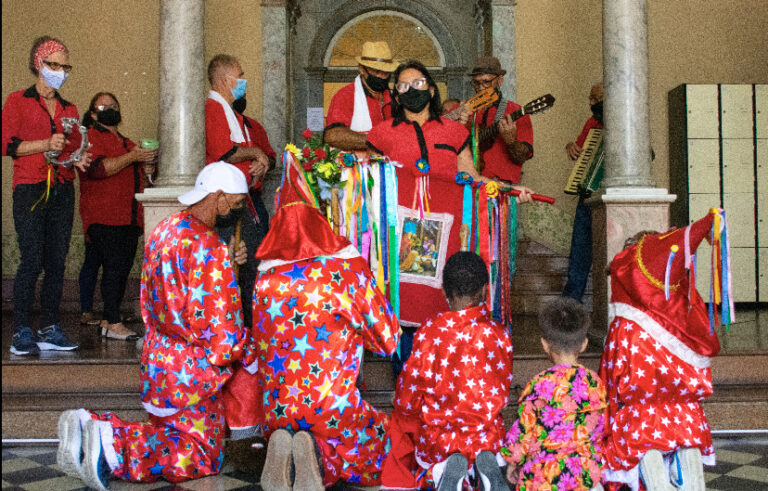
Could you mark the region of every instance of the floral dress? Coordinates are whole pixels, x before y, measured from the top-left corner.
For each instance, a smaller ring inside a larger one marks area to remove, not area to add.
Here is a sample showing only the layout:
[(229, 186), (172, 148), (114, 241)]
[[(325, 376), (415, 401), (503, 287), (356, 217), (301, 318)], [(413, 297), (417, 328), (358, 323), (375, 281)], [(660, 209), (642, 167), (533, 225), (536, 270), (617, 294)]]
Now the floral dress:
[(558, 365), (541, 373), (528, 383), (521, 396), (518, 417), (505, 437), (505, 446), (501, 452), (510, 465), (516, 466), (519, 470), (517, 490), (588, 490), (600, 482), (602, 475), (601, 448), (604, 427), (605, 387), (595, 372), (580, 365)]

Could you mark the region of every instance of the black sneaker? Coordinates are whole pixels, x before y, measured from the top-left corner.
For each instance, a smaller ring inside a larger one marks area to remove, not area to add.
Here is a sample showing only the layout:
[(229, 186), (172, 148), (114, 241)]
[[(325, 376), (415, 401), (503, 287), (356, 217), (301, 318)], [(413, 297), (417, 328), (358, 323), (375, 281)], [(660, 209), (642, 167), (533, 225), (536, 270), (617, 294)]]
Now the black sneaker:
[(461, 453), (454, 453), (448, 457), (445, 468), (436, 486), (437, 491), (460, 491), (462, 488), (462, 483), (467, 473), (468, 467), (468, 461)]
[(475, 459), (475, 469), (481, 485), (480, 489), (484, 491), (509, 491), (509, 487), (497, 461), (495, 454), (489, 451), (481, 451)]
[(12, 340), (12, 345), (10, 349), (11, 353), (17, 355), (39, 355), (40, 350), (36, 342), (35, 336), (31, 328), (24, 326), (20, 326), (15, 328)]
[(78, 348), (80, 345), (69, 340), (62, 330), (59, 323), (49, 326), (38, 331), (39, 341), (36, 343), (40, 350), (70, 351)]

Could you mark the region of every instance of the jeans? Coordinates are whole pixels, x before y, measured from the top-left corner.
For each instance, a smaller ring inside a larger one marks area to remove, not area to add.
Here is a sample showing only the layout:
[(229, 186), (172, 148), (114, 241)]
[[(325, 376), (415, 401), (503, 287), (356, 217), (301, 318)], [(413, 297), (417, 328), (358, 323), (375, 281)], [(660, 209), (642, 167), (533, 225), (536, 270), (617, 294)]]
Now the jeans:
[(576, 208), (569, 259), (566, 285), (563, 290), (563, 295), (573, 298), (581, 302), (588, 279), (592, 263), (592, 226), (591, 207), (584, 203), (585, 198), (580, 196)]
[(90, 287), (90, 303), (92, 307), (92, 298), (95, 285), (95, 276), (90, 276), (91, 272), (98, 272), (98, 265), (102, 266), (101, 292), (104, 305), (104, 317), (110, 325), (121, 322), (120, 308), (125, 292), (128, 276), (133, 265), (141, 229), (135, 225), (114, 226), (98, 224), (91, 224), (87, 231), (87, 235), (90, 240), (91, 250), (91, 256), (88, 255), (88, 242), (86, 242), (86, 256), (80, 276), (81, 307), (84, 303), (83, 292), (87, 294)]
[(399, 346), (400, 348), (400, 355), (396, 352), (392, 357), (392, 369), (396, 381), (403, 369), (405, 364), (410, 356), (413, 346), (413, 339), (417, 328), (404, 326), (401, 325), (402, 333)]
[(66, 258), (68, 251), (74, 214), (74, 183), (56, 183), (51, 189), (47, 200), (38, 201), (45, 194), (47, 183), (41, 182), (34, 184), (19, 184), (13, 191), (13, 217), (20, 253), (20, 261), (13, 288), (14, 320), (14, 327), (29, 326), (29, 312), (34, 299), (36, 283), (41, 272), (44, 272), (40, 302), (42, 327), (59, 323), (59, 311), (62, 294)]
[(101, 254), (92, 241), (85, 239), (85, 255), (83, 264), (80, 271), (78, 280), (81, 311), (83, 313), (93, 311), (93, 301), (99, 270), (102, 266)]
[[(241, 240), (245, 242), (247, 254), (247, 262), (238, 268), (238, 284), (240, 289), (244, 323), (248, 326), (252, 326), (252, 301), (254, 286), (257, 275), (259, 262), (255, 257), (256, 251), (269, 230), (269, 215), (258, 190), (250, 189), (249, 195), (255, 209), (259, 222), (247, 210), (241, 220)], [(217, 228), (217, 232), (222, 240), (228, 244), (234, 232), (235, 226)]]

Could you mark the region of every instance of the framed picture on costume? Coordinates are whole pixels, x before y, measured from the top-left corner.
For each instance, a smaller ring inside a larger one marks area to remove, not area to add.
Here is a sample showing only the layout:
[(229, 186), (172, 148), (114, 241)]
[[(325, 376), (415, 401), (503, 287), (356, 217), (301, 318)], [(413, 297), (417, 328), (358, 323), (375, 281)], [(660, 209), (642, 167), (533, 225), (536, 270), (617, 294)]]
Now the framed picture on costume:
[(454, 215), (447, 213), (437, 213), (425, 214), (423, 220), (409, 208), (402, 206), (398, 206), (398, 234), (400, 238), (399, 259), (400, 281), (408, 283), (424, 284), (436, 288), (442, 288), (442, 273), (446, 260), (448, 241)]

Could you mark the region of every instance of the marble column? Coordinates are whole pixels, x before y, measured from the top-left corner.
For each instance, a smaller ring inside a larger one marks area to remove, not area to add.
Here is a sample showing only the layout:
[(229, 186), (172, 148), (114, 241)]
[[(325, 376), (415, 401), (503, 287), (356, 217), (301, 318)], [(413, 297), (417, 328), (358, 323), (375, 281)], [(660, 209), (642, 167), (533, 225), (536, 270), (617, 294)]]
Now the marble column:
[(261, 5), (262, 40), (262, 90), (263, 98), (262, 103), (263, 113), (262, 122), (272, 146), (278, 154), (278, 160), (276, 169), (268, 174), (262, 187), (263, 199), (268, 209), (272, 212), (274, 192), (278, 185), (281, 171), (281, 155), (287, 141), (288, 129), (285, 122), (289, 120), (287, 113), (288, 84), (290, 80), (287, 61), (288, 22), (285, 0), (262, 0)]
[(610, 283), (606, 270), (612, 259), (621, 249), (625, 240), (640, 230), (666, 230), (669, 226), (669, 205), (676, 198), (662, 188), (656, 188), (651, 175), (647, 66), (648, 62), (647, 29), (647, 0), (603, 0), (603, 50), (605, 97), (604, 119), (606, 129), (604, 135), (605, 173), (604, 190), (587, 201), (593, 208), (593, 331), (598, 337), (606, 333), (608, 325), (608, 305), (610, 298)]
[(493, 41), (492, 40), (493, 50), (492, 55), (498, 58), (501, 64), (501, 67), (507, 71), (501, 89), (502, 93), (507, 100), (515, 100), (516, 96), (516, 59), (515, 36), (515, 6), (516, 0), (492, 0), (491, 8)]
[(137, 195), (144, 207), (145, 238), (160, 220), (183, 207), (176, 198), (194, 185), (195, 177), (205, 164), (205, 76), (206, 70), (204, 56), (204, 0), (161, 0), (160, 17), (160, 67), (159, 71), (160, 105), (159, 135), (160, 145), (159, 176), (154, 186)]

